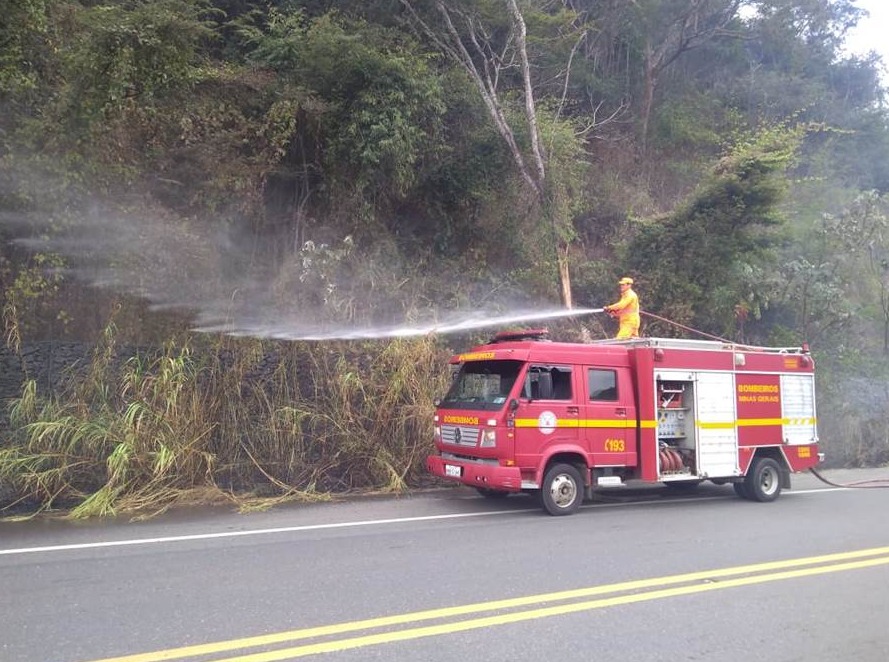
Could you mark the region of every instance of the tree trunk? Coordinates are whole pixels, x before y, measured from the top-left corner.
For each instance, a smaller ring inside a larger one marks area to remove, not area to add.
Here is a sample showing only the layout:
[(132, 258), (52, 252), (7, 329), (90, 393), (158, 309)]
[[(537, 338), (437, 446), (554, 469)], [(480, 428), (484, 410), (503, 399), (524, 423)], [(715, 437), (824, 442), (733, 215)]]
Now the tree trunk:
[(650, 45), (646, 45), (644, 61), (644, 84), (641, 114), (641, 147), (643, 154), (647, 153), (649, 126), (653, 106), (655, 89), (657, 84), (657, 79), (656, 66), (653, 60), (653, 54)]
[(561, 288), (561, 301), (565, 308), (569, 309), (573, 309), (573, 300), (571, 286), (568, 256), (569, 245), (563, 242), (558, 247), (558, 260), (559, 276)]
[[(528, 59), (526, 37), (526, 24), (515, 0), (505, 0), (511, 13), (516, 37), (516, 48), (520, 58), (525, 102), (524, 106), (535, 170), (535, 191), (541, 210), (548, 210), (546, 156), (541, 147), (533, 87), (531, 80), (530, 64)], [(573, 308), (567, 243), (559, 241), (555, 215), (551, 209), (546, 215), (551, 223), (553, 232), (553, 242), (559, 278), (560, 300), (567, 309)]]
[[(434, 5), (443, 20), (447, 37), (443, 39), (440, 34), (430, 28), (418, 14), (410, 0), (400, 0), (402, 4), (430, 39), (463, 67), (475, 84), (490, 115), (499, 133), (509, 149), (519, 173), (534, 193), (538, 208), (552, 228), (553, 250), (558, 272), (561, 303), (568, 308), (572, 308), (573, 300), (571, 290), (567, 243), (560, 241), (556, 220), (548, 204), (548, 189), (546, 156), (540, 143), (539, 129), (526, 42), (527, 28), (516, 0), (503, 0), (511, 17), (515, 41), (515, 50), (521, 67), (524, 98), (524, 111), (530, 143), (530, 154), (528, 158), (533, 164), (527, 162), (503, 111), (498, 94), (496, 77), (490, 73), (499, 69), (501, 64), (495, 61), (479, 46), (480, 36), (476, 26), (468, 21), (469, 39), (464, 41), (452, 19), (452, 11), (444, 1), (438, 0)], [(475, 55), (485, 60), (485, 66), (478, 66), (468, 48), (475, 44)]]

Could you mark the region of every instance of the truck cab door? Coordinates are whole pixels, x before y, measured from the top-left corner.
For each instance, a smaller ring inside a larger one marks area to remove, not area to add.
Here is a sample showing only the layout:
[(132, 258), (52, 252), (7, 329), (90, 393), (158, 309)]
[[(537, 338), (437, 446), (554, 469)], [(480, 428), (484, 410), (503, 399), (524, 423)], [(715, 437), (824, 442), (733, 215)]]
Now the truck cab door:
[(586, 366), (584, 379), (585, 395), (584, 411), (581, 423), (581, 433), (590, 452), (591, 464), (595, 466), (635, 466), (637, 462), (635, 445), (636, 409), (630, 376), (626, 368), (616, 367), (594, 367)]
[(517, 466), (525, 469), (537, 468), (548, 447), (563, 444), (576, 446), (578, 438), (578, 423), (580, 415), (575, 378), (575, 371), (571, 366), (559, 365), (531, 364), (526, 372), (524, 382), (519, 393), (518, 405), (515, 411), (515, 453)]

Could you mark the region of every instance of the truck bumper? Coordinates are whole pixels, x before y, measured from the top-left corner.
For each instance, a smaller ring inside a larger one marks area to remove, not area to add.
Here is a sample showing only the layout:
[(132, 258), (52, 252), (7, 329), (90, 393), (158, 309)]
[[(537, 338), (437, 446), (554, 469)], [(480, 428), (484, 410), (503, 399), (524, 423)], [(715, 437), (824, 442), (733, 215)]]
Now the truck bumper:
[(435, 476), (474, 487), (514, 492), (520, 491), (522, 483), (520, 470), (516, 467), (507, 467), (491, 464), (483, 464), (457, 459), (436, 456), (427, 456), (426, 464), (427, 470)]

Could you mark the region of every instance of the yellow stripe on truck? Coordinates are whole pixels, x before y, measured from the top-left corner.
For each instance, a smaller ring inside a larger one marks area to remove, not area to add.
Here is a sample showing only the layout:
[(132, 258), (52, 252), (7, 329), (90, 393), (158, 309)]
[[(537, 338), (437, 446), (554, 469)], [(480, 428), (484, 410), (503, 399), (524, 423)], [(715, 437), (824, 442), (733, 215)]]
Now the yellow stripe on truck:
[(720, 422), (707, 422), (697, 421), (697, 426), (702, 429), (731, 429), (737, 427), (750, 427), (771, 426), (794, 425), (813, 425), (817, 422), (815, 418), (764, 418), (760, 419), (740, 419), (736, 421)]
[[(583, 419), (566, 418), (555, 421), (555, 427), (560, 428), (637, 428), (636, 421), (623, 418), (617, 419)], [(539, 426), (541, 422), (536, 418), (531, 419), (515, 419), (515, 427), (520, 428), (535, 428)], [(655, 427), (655, 421), (643, 421), (642, 427)]]

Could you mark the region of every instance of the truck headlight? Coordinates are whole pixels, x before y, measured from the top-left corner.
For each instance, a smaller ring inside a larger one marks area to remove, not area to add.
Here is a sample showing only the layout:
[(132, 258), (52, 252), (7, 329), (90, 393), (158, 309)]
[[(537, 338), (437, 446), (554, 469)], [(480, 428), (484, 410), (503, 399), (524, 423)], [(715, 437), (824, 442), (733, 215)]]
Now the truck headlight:
[(492, 429), (482, 430), (479, 446), (481, 448), (492, 448), (496, 447), (496, 431)]

